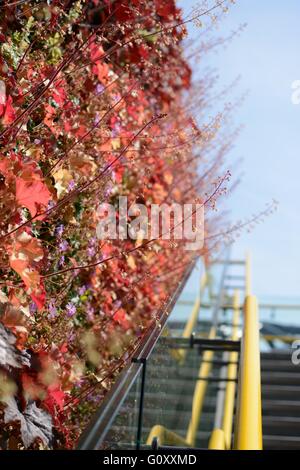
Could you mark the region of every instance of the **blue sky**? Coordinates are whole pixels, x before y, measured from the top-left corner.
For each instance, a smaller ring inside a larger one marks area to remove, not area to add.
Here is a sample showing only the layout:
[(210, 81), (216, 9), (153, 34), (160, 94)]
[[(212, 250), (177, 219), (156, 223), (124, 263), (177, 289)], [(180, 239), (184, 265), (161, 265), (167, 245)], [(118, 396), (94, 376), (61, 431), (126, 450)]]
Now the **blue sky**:
[[(232, 220), (237, 220), (258, 212), (274, 198), (279, 202), (278, 210), (249, 234), (244, 233), (233, 247), (233, 257), (243, 256), (248, 249), (251, 253), (253, 260), (253, 291), (259, 296), (286, 296), (300, 297), (300, 251), (299, 246), (300, 234), (299, 199), (300, 157), (300, 105), (293, 105), (291, 101), (291, 85), (293, 81), (300, 80), (300, 29), (299, 25), (300, 11), (300, 0), (237, 0), (218, 26), (216, 32), (217, 36), (227, 36), (242, 24), (247, 23), (247, 28), (226, 47), (222, 47), (216, 52), (211, 52), (204, 62), (195, 67), (208, 66), (218, 70), (220, 89), (229, 84), (237, 77), (242, 76), (239, 84), (232, 93), (232, 99), (237, 98), (245, 91), (249, 92), (245, 102), (235, 112), (234, 120), (237, 125), (241, 124), (245, 126), (228, 158), (228, 166), (239, 158), (244, 158), (239, 169), (232, 168), (234, 176), (243, 171), (244, 175), (241, 183), (228, 202)], [(196, 1), (186, 0), (179, 3), (186, 13)], [(188, 28), (192, 36), (199, 34), (200, 30), (190, 24)]]

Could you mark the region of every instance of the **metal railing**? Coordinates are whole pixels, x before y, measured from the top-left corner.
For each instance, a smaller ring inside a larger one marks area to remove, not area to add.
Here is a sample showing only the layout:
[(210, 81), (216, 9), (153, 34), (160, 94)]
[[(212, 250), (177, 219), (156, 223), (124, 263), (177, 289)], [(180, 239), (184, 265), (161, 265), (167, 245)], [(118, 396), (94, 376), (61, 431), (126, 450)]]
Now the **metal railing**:
[[(168, 336), (160, 338), (160, 342), (168, 346), (168, 350), (183, 371), (186, 359), (187, 351), (195, 346), (201, 349), (202, 357), (198, 370), (192, 401), (190, 416), (185, 435), (180, 435), (164, 426), (158, 421), (151, 429), (145, 444), (154, 447), (174, 446), (195, 448), (208, 384), (216, 382), (220, 385), (218, 393), (214, 428), (209, 441), (208, 449), (262, 449), (260, 368), (259, 331), (257, 300), (251, 294), (250, 258), (248, 256), (245, 262), (235, 261), (231, 262), (245, 267), (245, 285), (244, 322), (241, 354), (239, 350), (240, 322), (241, 307), (239, 291), (234, 290), (233, 295), (225, 295), (225, 281), (228, 264), (228, 259), (223, 260), (223, 270), (218, 295), (215, 299), (208, 335), (203, 334), (199, 337), (193, 334), (197, 326), (201, 301), (205, 290), (208, 286), (209, 275), (205, 274), (201, 280), (198, 294), (189, 317), (183, 329), (182, 337), (173, 338)], [(160, 314), (160, 322), (154, 324), (144, 339), (143, 343), (133, 357), (130, 364), (122, 372), (80, 439), (78, 449), (99, 449), (133, 386), (137, 384), (139, 377), (138, 408), (138, 417), (136, 425), (136, 449), (140, 448), (142, 444), (143, 416), (146, 368), (147, 361), (161, 334), (168, 318), (169, 312), (178, 300), (180, 294), (194, 266), (190, 266), (182, 283), (172, 297), (168, 305)], [(233, 311), (230, 337), (220, 338), (218, 331), (221, 324), (218, 313), (222, 311)], [(213, 363), (222, 363), (220, 378), (211, 376)], [(222, 352), (222, 361), (214, 359), (215, 351)], [(236, 416), (234, 428), (234, 446), (232, 441), (234, 410), (236, 408)], [(236, 388), (238, 388), (238, 399), (236, 403)]]
[[(234, 448), (238, 450), (262, 450), (262, 423), (261, 390), (260, 345), (259, 332), (258, 309), (256, 297), (251, 294), (251, 277), (250, 258), (248, 254), (246, 258), (245, 281), (244, 326), (243, 330), (241, 354), (239, 364), (238, 389), (238, 395), (236, 407), (235, 429), (234, 434)], [(231, 448), (231, 441), (233, 422), (236, 384), (233, 379), (236, 379), (238, 373), (237, 360), (237, 353), (231, 352), (230, 357), (227, 374), (228, 378), (232, 379), (227, 383), (224, 401), (223, 419), (221, 428), (214, 429), (209, 442), (209, 449), (216, 449), (223, 450)], [(240, 307), (239, 302), (239, 295), (236, 290), (233, 297), (233, 314), (232, 339), (237, 339)]]
[[(236, 382), (238, 370), (238, 352), (233, 351), (225, 356), (226, 360), (228, 357), (227, 380), (225, 388), (221, 412), (222, 412), (221, 420), (222, 424), (221, 428), (217, 428), (213, 430), (209, 443), (209, 449), (222, 450), (227, 450), (231, 449), (232, 432), (236, 389)], [(239, 337), (238, 333), (239, 327), (240, 306), (239, 303), (239, 291), (235, 290), (233, 298), (233, 303), (232, 307), (233, 311), (232, 332), (231, 337), (232, 341), (238, 341)]]
[(246, 262), (246, 296), (244, 306), (244, 327), (243, 332), (239, 374), (237, 408), (235, 425), (234, 448), (238, 450), (262, 450), (262, 416), (261, 393), (261, 377), (260, 354), (260, 340), (258, 310), (258, 303), (256, 297), (251, 294), (251, 275), (250, 258), (248, 254)]
[[(182, 335), (183, 338), (190, 338), (193, 332), (198, 321), (201, 302), (202, 296), (208, 284), (208, 275), (206, 271), (205, 271), (201, 278), (200, 282), (200, 286), (199, 293), (197, 296), (190, 315), (187, 322)], [(180, 362), (184, 363), (186, 357), (187, 349), (181, 349), (183, 350), (178, 350), (178, 354)]]
[(237, 412), (235, 427), (235, 437), (234, 448), (240, 450), (262, 450), (262, 418), (261, 395), (261, 380), (260, 355), (258, 311), (257, 298), (251, 294), (246, 297), (244, 308), (244, 328), (241, 353), (239, 378)]
[[(208, 378), (212, 368), (214, 353), (214, 349), (206, 349), (199, 367), (198, 376), (202, 380), (197, 380), (193, 395), (191, 415), (185, 438), (158, 424), (154, 426), (151, 430), (146, 443), (148, 445), (153, 445), (153, 442), (160, 446), (169, 445), (173, 445), (190, 447), (194, 447), (196, 443), (196, 438), (201, 418), (202, 411), (208, 383)], [(216, 339), (216, 334), (220, 307), (223, 302), (223, 292), (227, 267), (228, 267), (229, 251), (224, 262), (223, 270), (221, 278), (218, 296), (216, 300), (212, 317), (212, 326), (208, 335), (208, 339), (212, 341)], [(207, 274), (202, 279), (200, 285), (200, 293), (196, 300), (190, 316), (186, 324), (182, 337), (184, 339), (191, 338), (196, 325), (199, 319), (200, 300), (204, 290), (207, 285)], [(181, 350), (181, 358), (184, 360), (187, 350)]]
[(139, 404), (139, 411), (136, 442), (136, 447), (140, 448), (140, 444), (143, 409), (144, 384), (146, 365), (148, 359), (160, 336), (169, 317), (169, 313), (173, 308), (179, 297), (196, 263), (196, 259), (189, 265), (182, 280), (168, 302), (158, 314), (159, 321), (155, 321), (143, 339), (143, 342), (129, 362), (127, 367), (125, 367), (100, 406), (92, 418), (89, 424), (82, 434), (77, 445), (77, 449), (82, 450), (94, 450), (99, 449), (111, 427), (112, 423), (131, 389), (136, 382), (138, 375), (142, 376)]
[[(226, 387), (224, 406), (223, 424), (222, 428), (224, 433), (225, 448), (230, 450), (231, 444), (231, 440), (233, 424), (233, 419), (235, 402), (236, 384), (235, 379), (237, 378), (238, 370), (238, 352), (231, 352), (229, 355), (229, 362), (227, 374), (227, 378), (231, 380), (227, 382)], [(240, 306), (239, 292), (237, 289), (234, 294), (233, 301), (233, 311), (232, 334), (231, 339), (236, 342), (239, 338), (239, 321), (240, 313), (239, 304)]]

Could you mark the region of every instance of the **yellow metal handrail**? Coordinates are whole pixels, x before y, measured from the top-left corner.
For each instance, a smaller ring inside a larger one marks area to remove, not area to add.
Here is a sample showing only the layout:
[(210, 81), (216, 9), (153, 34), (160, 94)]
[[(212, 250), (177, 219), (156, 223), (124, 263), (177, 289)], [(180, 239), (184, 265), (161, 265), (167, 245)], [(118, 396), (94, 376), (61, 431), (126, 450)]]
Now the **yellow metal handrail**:
[(272, 334), (267, 333), (261, 335), (262, 338), (267, 341), (272, 341), (276, 340), (280, 341), (284, 343), (292, 343), (296, 340), (299, 339), (299, 334), (292, 335), (288, 335)]
[(225, 436), (224, 431), (221, 429), (214, 429), (211, 435), (208, 446), (209, 450), (224, 450), (226, 449)]
[(240, 363), (238, 398), (235, 428), (235, 437), (234, 448), (240, 450), (262, 450), (262, 421), (261, 398), (261, 381), (260, 356), (258, 310), (257, 299), (251, 294), (246, 297), (244, 308), (244, 327)]
[(207, 285), (208, 277), (207, 273), (205, 272), (202, 276), (200, 282), (200, 290), (199, 295), (196, 300), (193, 309), (184, 329), (183, 334), (182, 333), (183, 338), (189, 338), (193, 332), (197, 323), (198, 319), (198, 316), (200, 308), (200, 300), (202, 296)]
[[(205, 380), (199, 380), (196, 384), (193, 397), (191, 417), (188, 428), (186, 436), (186, 441), (190, 446), (195, 446), (197, 432), (199, 427), (202, 410), (208, 382)], [(214, 352), (210, 350), (206, 350), (203, 354), (203, 359), (201, 363), (199, 368), (198, 377), (204, 378), (208, 378), (212, 368), (212, 363)], [(216, 335), (216, 328), (212, 327), (209, 334), (208, 339), (215, 339)]]
[[(184, 329), (182, 335), (183, 338), (190, 338), (194, 330), (197, 323), (200, 309), (201, 299), (205, 289), (206, 289), (208, 280), (208, 276), (206, 272), (201, 276), (199, 294), (196, 299), (194, 304), (190, 315), (187, 321)], [(187, 351), (186, 349), (180, 349), (176, 351), (176, 355), (180, 362), (184, 363), (186, 357)]]
[[(173, 432), (160, 425), (155, 425), (151, 430), (146, 443), (147, 445), (151, 445), (154, 437), (158, 439), (160, 446), (167, 442), (169, 445), (194, 446), (195, 444), (197, 431), (198, 429), (204, 401), (207, 385), (207, 380), (202, 380), (197, 382), (195, 387), (192, 405), (191, 417), (185, 439)], [(200, 293), (195, 302), (192, 311), (184, 329), (182, 336), (184, 338), (189, 338), (193, 332), (197, 323), (200, 309), (200, 301), (208, 282), (208, 276), (206, 272), (202, 276), (200, 283)], [(203, 355), (203, 360), (199, 369), (198, 376), (204, 379), (208, 377), (212, 367), (213, 351), (205, 351)], [(187, 350), (180, 349), (175, 351), (176, 355), (175, 357), (179, 359), (181, 363), (185, 361)], [(212, 327), (208, 336), (210, 339), (214, 339), (216, 334), (216, 329)]]
[(153, 441), (153, 439), (157, 439), (160, 445), (163, 445), (164, 443), (168, 443), (168, 445), (181, 446), (185, 447), (189, 446), (185, 439), (180, 436), (177, 434), (160, 425), (157, 425), (153, 426), (150, 432), (146, 443), (147, 445), (151, 445)]
[[(241, 351), (238, 384), (238, 399), (236, 409), (236, 416), (234, 436), (234, 448), (240, 450), (262, 450), (262, 422), (261, 399), (261, 378), (258, 309), (256, 297), (251, 294), (251, 282), (250, 257), (246, 256), (245, 285), (246, 296), (244, 306), (244, 322)], [(185, 438), (159, 425), (153, 426), (146, 443), (151, 446), (154, 436), (158, 439), (160, 445), (166, 444), (184, 446), (195, 446), (197, 433), (201, 417), (208, 381), (213, 362), (214, 352), (210, 350), (205, 350), (203, 358), (197, 375), (203, 379), (198, 381), (195, 387), (192, 404), (191, 417)], [(218, 449), (223, 450), (231, 448), (231, 444), (236, 387), (238, 352), (230, 352), (228, 364), (223, 416), (221, 429), (213, 429), (209, 443), (209, 449)], [(240, 304), (239, 292), (235, 290), (233, 298), (233, 315), (231, 340), (238, 341), (239, 329)], [(200, 297), (197, 297), (192, 311), (183, 333), (183, 337), (189, 338), (197, 322), (200, 306)], [(208, 337), (212, 339), (216, 338), (216, 326), (212, 326)], [(181, 360), (185, 360), (186, 350), (179, 350)], [(207, 278), (201, 280), (201, 294), (207, 282)]]
[[(230, 352), (229, 357), (229, 362), (227, 374), (228, 381), (226, 386), (226, 390), (224, 407), (224, 411), (222, 427), (224, 431), (224, 436), (226, 449), (231, 449), (231, 441), (233, 422), (234, 406), (236, 389), (236, 385), (235, 380), (237, 378), (238, 364), (238, 352)], [(238, 324), (239, 326), (240, 308), (239, 291), (235, 291), (233, 299), (233, 312), (232, 335), (232, 340), (237, 341), (239, 338), (239, 331)]]
[[(191, 416), (187, 432), (185, 439), (173, 432), (160, 425), (155, 425), (151, 430), (146, 442), (147, 446), (152, 444), (153, 438), (157, 438), (160, 445), (169, 444), (167, 445), (195, 446), (196, 438), (201, 416), (207, 385), (207, 380), (201, 380), (196, 383), (193, 398)], [(203, 379), (208, 378), (212, 367), (212, 361), (214, 352), (209, 350), (204, 352), (202, 361), (197, 375)], [(208, 336), (209, 339), (214, 339), (216, 335), (216, 328), (212, 327)]]
[[(230, 449), (231, 447), (231, 440), (233, 423), (233, 419), (235, 399), (236, 385), (235, 381), (237, 377), (237, 370), (238, 352), (230, 352), (229, 357), (229, 363), (227, 373), (228, 381), (226, 385), (223, 416), (222, 424), (222, 428), (213, 430), (209, 443), (209, 449), (221, 450)], [(233, 298), (233, 312), (232, 331), (231, 340), (238, 341), (238, 330), (240, 311), (239, 291), (235, 290)]]
[[(250, 257), (248, 254), (246, 258), (245, 275), (245, 288), (244, 321), (238, 385), (238, 397), (236, 415), (234, 443), (234, 448), (240, 450), (262, 450), (262, 424), (261, 391), (260, 351), (259, 334), (259, 325), (257, 300), (255, 296), (251, 295), (251, 266)], [(230, 354), (227, 378), (231, 380), (227, 382), (224, 404), (222, 428), (214, 430), (209, 441), (209, 449), (231, 449), (231, 440), (236, 386), (234, 380), (237, 376), (237, 363), (238, 356), (236, 352), (231, 352)], [(233, 321), (232, 340), (238, 340), (238, 327), (240, 306), (238, 293), (234, 292), (233, 308), (234, 312)]]

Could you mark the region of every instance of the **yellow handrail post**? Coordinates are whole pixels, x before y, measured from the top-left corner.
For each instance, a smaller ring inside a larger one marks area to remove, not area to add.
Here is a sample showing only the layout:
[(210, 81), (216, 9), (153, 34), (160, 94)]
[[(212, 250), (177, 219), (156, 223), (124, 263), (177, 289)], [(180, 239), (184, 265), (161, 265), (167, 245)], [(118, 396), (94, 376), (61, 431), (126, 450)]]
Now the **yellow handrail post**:
[(152, 445), (154, 437), (158, 440), (158, 444), (161, 446), (165, 444), (176, 446), (181, 446), (186, 447), (187, 445), (186, 441), (180, 436), (177, 434), (160, 425), (157, 425), (153, 426), (150, 432), (146, 442), (146, 445)]
[(182, 336), (185, 338), (189, 338), (191, 335), (194, 329), (198, 319), (198, 317), (200, 306), (200, 300), (207, 283), (208, 275), (207, 277), (206, 271), (201, 278), (200, 283), (200, 288), (199, 295), (196, 299), (193, 309), (184, 329)]
[(183, 332), (182, 335), (183, 338), (189, 338), (193, 332), (198, 319), (199, 312), (200, 308), (200, 297), (199, 295), (196, 299), (194, 304), (189, 318), (186, 324)]
[[(195, 445), (196, 437), (200, 420), (207, 384), (207, 380), (198, 380), (194, 392), (192, 407), (191, 418), (185, 439), (173, 432), (159, 425), (155, 425), (151, 430), (147, 440), (147, 444), (151, 445), (153, 438), (157, 438), (161, 445), (166, 444), (172, 444), (186, 446)], [(193, 332), (198, 320), (201, 298), (208, 281), (208, 275), (206, 272), (201, 276), (199, 294), (194, 304), (193, 308), (182, 335), (183, 338), (189, 338)], [(212, 367), (213, 351), (205, 351), (203, 355), (203, 360), (199, 368), (198, 377), (207, 378)], [(174, 350), (174, 357), (179, 358), (180, 362), (184, 362), (187, 352), (185, 349)], [(208, 337), (211, 339), (215, 338), (216, 330), (213, 326)]]
[[(191, 313), (183, 332), (182, 335), (183, 338), (190, 338), (192, 334), (197, 323), (200, 309), (201, 298), (206, 287), (208, 279), (206, 271), (202, 276), (200, 282), (199, 294), (196, 299)], [(176, 357), (179, 358), (180, 362), (183, 363), (186, 357), (187, 351), (186, 349), (180, 349), (175, 351)]]
[[(199, 426), (202, 410), (204, 402), (207, 385), (207, 380), (204, 380), (209, 376), (212, 366), (212, 362), (214, 351), (208, 350), (204, 352), (202, 361), (199, 369), (198, 376), (203, 379), (198, 381), (195, 388), (193, 397), (191, 418), (189, 424), (186, 436), (186, 440), (190, 446), (195, 446), (197, 433)], [(214, 339), (216, 335), (216, 328), (212, 327), (209, 334), (208, 339)]]
[(225, 442), (225, 438), (224, 431), (221, 429), (214, 429), (211, 435), (208, 446), (209, 450), (225, 450), (226, 447)]
[[(245, 269), (246, 296), (244, 306), (244, 323), (240, 357), (240, 364), (238, 382), (238, 397), (236, 409), (234, 436), (234, 448), (240, 450), (262, 450), (262, 424), (261, 391), (260, 346), (258, 311), (257, 298), (251, 294), (251, 275), (250, 256), (247, 254)], [(167, 443), (171, 445), (195, 446), (209, 377), (211, 372), (214, 354), (213, 350), (205, 350), (198, 374), (198, 379), (194, 391), (191, 416), (185, 439), (160, 425), (153, 426), (146, 444), (151, 444), (155, 436), (161, 444)], [(236, 386), (235, 381), (238, 369), (238, 352), (232, 351), (229, 355), (229, 360), (222, 421), (220, 427), (213, 430), (209, 443), (209, 449), (217, 449), (222, 450), (231, 448), (231, 444)], [(190, 316), (183, 333), (184, 338), (190, 337), (196, 324), (200, 307), (200, 300), (202, 292), (207, 282), (207, 275), (201, 279), (200, 294), (197, 298)], [(239, 291), (235, 289), (233, 297), (233, 314), (231, 339), (236, 342), (239, 338), (239, 328), (240, 304)], [(210, 328), (209, 339), (215, 339), (217, 332), (215, 325)], [(185, 359), (186, 350), (180, 350), (180, 360)]]
[(259, 329), (257, 300), (255, 296), (250, 295), (246, 297), (244, 309), (244, 329), (241, 354), (240, 365), (238, 400), (235, 428), (235, 448), (239, 450), (262, 450), (262, 421), (261, 398), (261, 381), (260, 358)]
[[(236, 384), (234, 381), (237, 376), (238, 365), (237, 367), (238, 356), (238, 352), (231, 352), (229, 355), (229, 362), (227, 374), (228, 381), (226, 385), (223, 419), (222, 428), (224, 432), (225, 448), (230, 450), (231, 446), (231, 442), (233, 422), (234, 405), (235, 401)], [(231, 339), (237, 342), (238, 338), (238, 328), (240, 312), (240, 308), (239, 291), (235, 289), (233, 299), (233, 314), (232, 331), (232, 335)]]

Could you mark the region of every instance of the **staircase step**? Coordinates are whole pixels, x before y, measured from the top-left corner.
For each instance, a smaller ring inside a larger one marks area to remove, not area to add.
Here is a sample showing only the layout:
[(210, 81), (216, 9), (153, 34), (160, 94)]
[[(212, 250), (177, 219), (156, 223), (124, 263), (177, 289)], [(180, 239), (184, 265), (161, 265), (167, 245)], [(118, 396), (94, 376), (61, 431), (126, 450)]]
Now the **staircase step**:
[(299, 385), (300, 387), (300, 373), (298, 372), (270, 372), (272, 371), (267, 372), (263, 371), (261, 375), (262, 384), (265, 385), (278, 385), (276, 386), (283, 385), (287, 386), (290, 385)]
[(262, 352), (260, 356), (261, 356), (261, 361), (266, 360), (278, 360), (291, 361), (291, 351), (290, 349), (287, 349), (283, 350), (273, 350), (269, 352)]
[(262, 372), (271, 371), (281, 371), (300, 373), (300, 371), (299, 366), (294, 365), (289, 358), (289, 360), (287, 360), (266, 359), (261, 361), (261, 366)]
[(300, 448), (300, 437), (296, 436), (270, 435), (264, 435), (263, 440), (263, 449), (266, 450), (299, 450)]
[(288, 436), (300, 436), (300, 417), (293, 417), (271, 416), (263, 416), (263, 432), (267, 435), (279, 435), (277, 434)]
[(277, 416), (294, 417), (300, 417), (300, 401), (296, 401), (288, 400), (289, 401), (281, 400), (262, 400), (262, 408), (264, 416), (267, 415)]
[(263, 384), (262, 387), (262, 395), (263, 399), (267, 399), (288, 400), (293, 400), (293, 401), (297, 400), (300, 396), (300, 386), (290, 385), (275, 385)]

